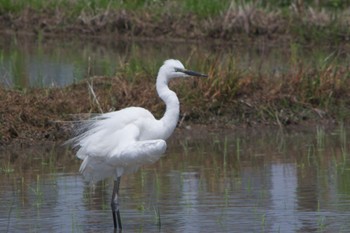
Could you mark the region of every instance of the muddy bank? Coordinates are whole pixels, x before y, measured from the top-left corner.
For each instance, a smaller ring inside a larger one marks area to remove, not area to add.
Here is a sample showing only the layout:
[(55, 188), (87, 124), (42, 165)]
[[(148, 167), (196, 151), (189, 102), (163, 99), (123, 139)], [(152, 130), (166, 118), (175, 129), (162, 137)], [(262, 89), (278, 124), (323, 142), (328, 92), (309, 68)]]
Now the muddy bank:
[[(5, 145), (13, 143), (36, 143), (45, 141), (58, 142), (66, 140), (70, 135), (74, 121), (85, 119), (92, 113), (106, 112), (120, 109), (129, 106), (139, 106), (147, 108), (157, 117), (161, 117), (164, 111), (164, 105), (157, 96), (153, 82), (147, 81), (130, 83), (118, 77), (114, 78), (95, 77), (89, 81), (93, 86), (94, 93), (90, 90), (86, 81), (61, 88), (32, 89), (19, 91), (0, 88), (0, 145)], [(248, 95), (242, 93), (233, 100), (223, 98), (219, 101), (214, 101), (211, 96), (206, 97), (202, 92), (203, 99), (201, 103), (193, 104), (185, 98), (179, 87), (180, 82), (175, 82), (171, 88), (178, 92), (181, 104), (181, 113), (179, 125), (179, 129), (185, 129), (189, 126), (193, 127), (206, 126), (205, 130), (211, 130), (223, 128), (245, 127), (252, 128), (259, 127), (296, 128), (320, 124), (327, 127), (339, 123), (340, 119), (336, 118), (334, 114), (308, 105), (301, 105), (291, 100), (289, 105), (285, 105), (286, 97), (282, 96), (273, 100), (266, 101), (263, 97), (263, 90), (255, 86), (254, 94)], [(195, 81), (189, 81), (186, 86), (197, 85)], [(350, 119), (346, 118), (341, 118), (342, 122)]]

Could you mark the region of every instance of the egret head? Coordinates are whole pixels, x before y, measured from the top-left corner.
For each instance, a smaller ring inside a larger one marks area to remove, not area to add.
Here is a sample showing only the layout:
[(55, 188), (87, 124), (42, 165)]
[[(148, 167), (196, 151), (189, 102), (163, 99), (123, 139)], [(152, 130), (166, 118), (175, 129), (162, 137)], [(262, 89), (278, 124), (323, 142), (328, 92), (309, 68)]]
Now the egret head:
[(207, 77), (207, 75), (203, 74), (193, 71), (185, 69), (184, 65), (178, 60), (172, 59), (168, 59), (170, 60), (166, 60), (163, 65), (160, 69), (159, 71), (159, 75), (161, 74), (168, 78), (169, 79), (175, 78), (179, 78), (193, 76), (203, 77)]

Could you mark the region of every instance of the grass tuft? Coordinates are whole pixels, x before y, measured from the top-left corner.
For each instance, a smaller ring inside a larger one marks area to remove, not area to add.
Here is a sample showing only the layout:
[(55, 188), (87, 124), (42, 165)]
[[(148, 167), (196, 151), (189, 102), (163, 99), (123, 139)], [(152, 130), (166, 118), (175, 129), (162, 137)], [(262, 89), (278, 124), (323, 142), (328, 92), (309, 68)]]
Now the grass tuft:
[(332, 41), (347, 40), (350, 33), (349, 26), (349, 2), (343, 3), (332, 1), (317, 1), (319, 4), (313, 4), (314, 1), (287, 1), (283, 4), (279, 1), (250, 1), (212, 0), (182, 0), (178, 1), (162, 0), (137, 0), (125, 1), (119, 0), (115, 1), (107, 0), (67, 0), (49, 1), (37, 0), (21, 1), (1, 0), (0, 5), (0, 13), (6, 21), (2, 26), (15, 31), (31, 31), (36, 35), (42, 33), (61, 33), (66, 34), (73, 31), (83, 32), (84, 35), (117, 35), (150, 37), (189, 38), (219, 38), (231, 41), (239, 34), (243, 34), (251, 36), (259, 36), (264, 35), (270, 38), (274, 35), (288, 35), (298, 40), (309, 41), (326, 39)]

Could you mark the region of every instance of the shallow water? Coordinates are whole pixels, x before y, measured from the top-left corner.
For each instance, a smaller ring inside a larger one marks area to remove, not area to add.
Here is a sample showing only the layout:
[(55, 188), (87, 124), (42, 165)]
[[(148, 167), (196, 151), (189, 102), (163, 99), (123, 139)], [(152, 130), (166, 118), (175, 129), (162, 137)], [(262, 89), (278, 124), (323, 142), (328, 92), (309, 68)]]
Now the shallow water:
[[(350, 227), (350, 185), (349, 145), (346, 132), (342, 127), (329, 132), (319, 128), (312, 131), (287, 133), (278, 131), (254, 132), (204, 132), (193, 135), (191, 131), (178, 133), (170, 140), (166, 156), (154, 165), (145, 167), (136, 173), (122, 178), (120, 191), (123, 232), (346, 232)], [(2, 150), (0, 155), (0, 232), (114, 232), (110, 208), (111, 181), (100, 182), (94, 189), (85, 184), (78, 172), (80, 161), (67, 149), (60, 147)]]
[(307, 68), (316, 67), (323, 67), (328, 64), (348, 66), (350, 60), (349, 49), (343, 46), (318, 46), (306, 48), (296, 43), (286, 44), (277, 44), (272, 41), (246, 42), (237, 42), (229, 44), (219, 43), (196, 43), (161, 41), (141, 41), (137, 40), (121, 41), (109, 39), (84, 40), (71, 38), (61, 39), (2, 37), (0, 41), (0, 84), (7, 87), (25, 88), (32, 87), (64, 86), (94, 75), (113, 76), (120, 71), (125, 74), (125, 70), (131, 71), (126, 75), (131, 79), (137, 73), (147, 74), (151, 77), (155, 77), (159, 67), (165, 59), (174, 58), (179, 59), (190, 68), (203, 72), (207, 72), (210, 64), (206, 64), (206, 58), (211, 57), (211, 61), (219, 61), (224, 64), (229, 64), (230, 68), (239, 72), (266, 75), (279, 78), (285, 73), (293, 72), (300, 65)]

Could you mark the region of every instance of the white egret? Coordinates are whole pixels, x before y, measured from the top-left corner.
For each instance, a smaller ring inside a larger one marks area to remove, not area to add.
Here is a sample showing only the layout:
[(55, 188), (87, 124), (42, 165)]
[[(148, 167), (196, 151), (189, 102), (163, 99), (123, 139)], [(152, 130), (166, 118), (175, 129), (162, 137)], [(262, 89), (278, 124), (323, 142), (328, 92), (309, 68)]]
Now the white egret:
[(191, 76), (208, 77), (206, 75), (185, 69), (182, 63), (177, 60), (170, 59), (165, 61), (159, 70), (156, 83), (156, 87), (158, 95), (164, 102), (166, 106), (166, 110), (164, 116), (158, 120), (146, 109), (138, 107), (129, 107), (121, 110), (98, 115), (82, 125), (82, 126), (77, 132), (78, 135), (68, 141), (78, 148), (76, 155), (83, 161), (79, 170), (87, 180), (91, 182), (96, 182), (103, 179), (114, 176), (114, 184), (111, 205), (113, 217), (114, 228), (122, 228), (119, 207), (119, 188), (120, 180), (122, 175), (131, 173), (136, 171), (140, 166), (154, 163), (162, 156), (165, 151), (167, 146), (165, 141), (173, 132), (177, 124), (179, 116), (179, 101), (177, 95), (169, 89), (168, 82), (174, 78), (183, 78)]

